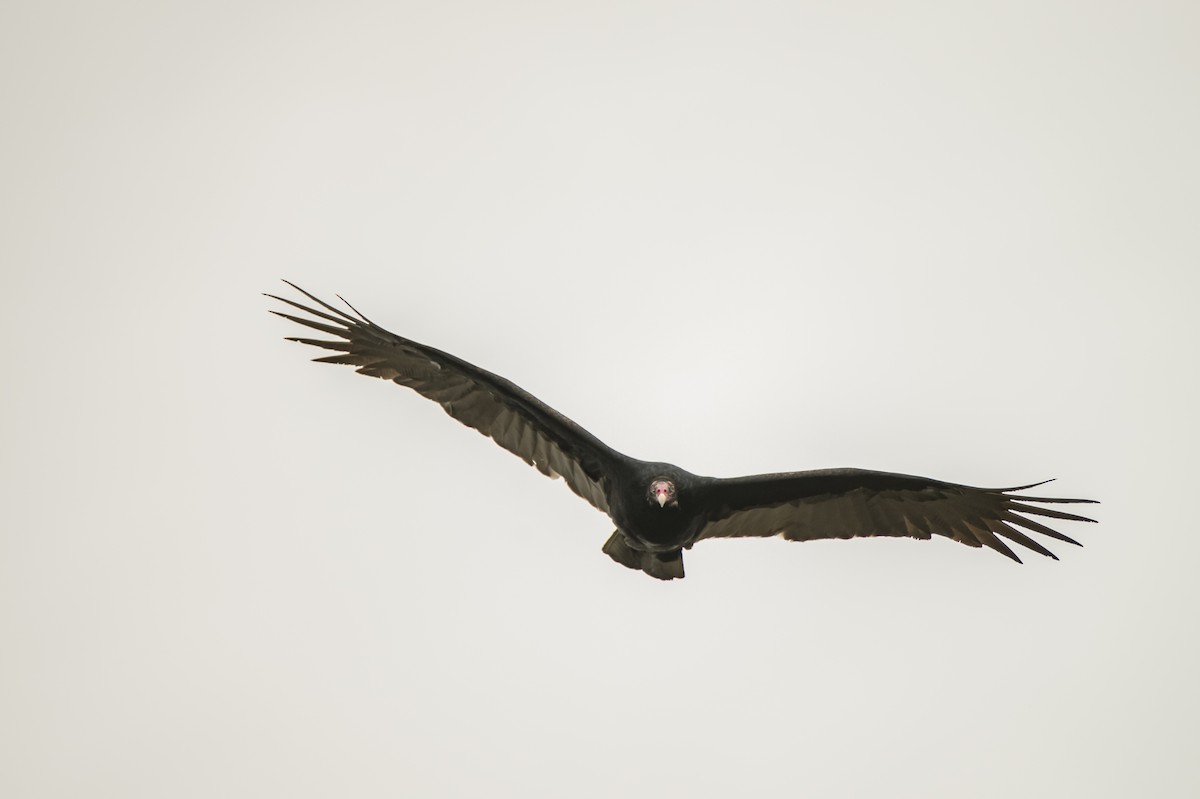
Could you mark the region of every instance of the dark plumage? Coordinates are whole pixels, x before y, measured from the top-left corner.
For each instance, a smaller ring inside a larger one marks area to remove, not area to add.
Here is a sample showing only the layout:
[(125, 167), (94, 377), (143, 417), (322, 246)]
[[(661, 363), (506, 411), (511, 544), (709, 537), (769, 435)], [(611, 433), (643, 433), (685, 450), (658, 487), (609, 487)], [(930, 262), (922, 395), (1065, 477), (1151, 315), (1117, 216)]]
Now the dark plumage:
[(694, 475), (672, 464), (641, 461), (616, 452), (575, 423), (509, 381), (441, 351), (388, 332), (357, 312), (349, 315), (290, 284), (320, 307), (311, 307), (273, 295), (268, 295), (314, 318), (271, 312), (333, 337), (329, 340), (294, 337), (288, 339), (334, 352), (316, 361), (352, 365), (360, 373), (397, 382), (440, 404), (449, 415), (486, 436), (551, 477), (561, 476), (572, 490), (612, 519), (617, 528), (602, 549), (617, 562), (663, 580), (684, 577), (682, 550), (705, 538), (781, 536), (790, 540), (876, 536), (927, 538), (938, 534), (974, 547), (986, 546), (1020, 562), (1003, 538), (1051, 558), (1058, 558), (1027, 534), (1032, 532), (1072, 544), (1079, 543), (1030, 517), (1092, 522), (1086, 517), (1033, 504), (1085, 503), (1091, 500), (1030, 497), (1016, 493), (1040, 484), (1001, 489), (984, 489), (913, 476), (857, 469), (833, 469), (721, 479)]

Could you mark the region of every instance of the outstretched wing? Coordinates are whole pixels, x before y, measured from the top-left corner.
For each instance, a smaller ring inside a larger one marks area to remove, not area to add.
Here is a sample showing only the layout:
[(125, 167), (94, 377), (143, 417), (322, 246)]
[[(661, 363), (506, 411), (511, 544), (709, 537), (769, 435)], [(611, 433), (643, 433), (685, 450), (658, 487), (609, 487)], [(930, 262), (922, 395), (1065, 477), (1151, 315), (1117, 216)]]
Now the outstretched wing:
[(368, 320), (347, 303), (355, 317), (324, 302), (285, 280), (321, 308), (317, 309), (274, 295), (266, 295), (316, 318), (308, 318), (277, 311), (272, 313), (334, 337), (332, 341), (288, 336), (293, 341), (335, 351), (334, 355), (313, 359), (319, 362), (354, 365), (359, 373), (390, 380), (438, 403), (450, 416), (485, 435), (549, 477), (561, 476), (572, 490), (601, 511), (608, 513), (607, 476), (622, 457), (574, 422), (509, 381), (441, 351), (391, 333)]
[(1000, 538), (1006, 538), (1043, 555), (1057, 559), (1049, 550), (1026, 534), (1026, 530), (1078, 546), (1078, 542), (1028, 516), (1091, 522), (1089, 518), (1029, 503), (1086, 503), (1090, 500), (1031, 497), (1016, 493), (1042, 483), (1005, 489), (974, 488), (920, 477), (857, 469), (834, 469), (715, 480), (710, 486), (708, 522), (697, 538), (781, 536), (788, 540), (841, 539), (876, 536), (927, 538), (938, 534), (974, 547), (987, 546), (1019, 562), (1021, 560)]

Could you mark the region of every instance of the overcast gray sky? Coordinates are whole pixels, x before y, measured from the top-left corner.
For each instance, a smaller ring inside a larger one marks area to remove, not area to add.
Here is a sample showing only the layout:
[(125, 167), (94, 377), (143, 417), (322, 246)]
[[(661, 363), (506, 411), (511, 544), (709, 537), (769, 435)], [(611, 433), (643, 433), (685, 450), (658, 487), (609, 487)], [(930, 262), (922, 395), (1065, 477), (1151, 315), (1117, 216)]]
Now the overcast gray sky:
[[(462, 797), (601, 796), (1179, 797), (1200, 795), (1195, 493), (1200, 195), (1200, 7), (1191, 2), (669, 2), (543, 3), (17, 2), (0, 10), (0, 252), (5, 366), (0, 538), (0, 793), (7, 797)], [(689, 552), (687, 580), (663, 584), (616, 565), (599, 551), (612, 525), (582, 501), (411, 392), (308, 360), (263, 296), (284, 276), (325, 297), (337, 291), (382, 325), (508, 376), (624, 452), (715, 475), (858, 465), (992, 487), (1057, 477), (1050, 494), (1099, 498), (1098, 525), (1062, 525), (1086, 544), (1023, 565), (946, 541), (710, 541)]]

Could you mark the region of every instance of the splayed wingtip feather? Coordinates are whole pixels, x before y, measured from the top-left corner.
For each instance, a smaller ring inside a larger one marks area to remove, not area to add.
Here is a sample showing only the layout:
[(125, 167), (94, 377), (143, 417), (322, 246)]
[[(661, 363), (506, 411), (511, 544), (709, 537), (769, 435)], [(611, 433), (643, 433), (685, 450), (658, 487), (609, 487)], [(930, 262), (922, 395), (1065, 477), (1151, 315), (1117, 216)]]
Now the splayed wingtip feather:
[(355, 325), (360, 324), (359, 321), (333, 306), (306, 291), (288, 280), (284, 279), (284, 282), (324, 308), (341, 318)]

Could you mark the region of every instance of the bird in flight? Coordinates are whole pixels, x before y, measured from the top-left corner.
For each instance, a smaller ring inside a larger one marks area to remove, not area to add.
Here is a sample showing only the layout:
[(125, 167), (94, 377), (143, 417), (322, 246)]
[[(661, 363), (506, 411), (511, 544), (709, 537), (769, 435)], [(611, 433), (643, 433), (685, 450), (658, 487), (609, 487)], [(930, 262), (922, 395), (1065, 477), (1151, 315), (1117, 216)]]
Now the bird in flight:
[(386, 331), (346, 303), (349, 314), (286, 282), (314, 303), (315, 307), (271, 294), (265, 295), (307, 315), (271, 312), (333, 338), (287, 337), (291, 340), (334, 352), (315, 361), (354, 366), (359, 373), (396, 382), (439, 404), (451, 417), (476, 430), (548, 476), (562, 478), (571, 490), (610, 517), (617, 527), (602, 549), (616, 562), (664, 581), (684, 577), (683, 551), (708, 538), (779, 536), (796, 541), (883, 536), (928, 539), (937, 534), (973, 547), (987, 546), (1021, 563), (1003, 538), (1057, 561), (1057, 557), (1028, 533), (1035, 533), (1075, 545), (1079, 542), (1030, 517), (1086, 522), (1095, 520), (1042, 505), (1087, 503), (1093, 500), (1034, 497), (1019, 493), (1042, 483), (1008, 488), (979, 488), (915, 476), (852, 468), (830, 469), (729, 478), (698, 476), (672, 464), (639, 460), (613, 450), (579, 425), (508, 380), (450, 354)]

